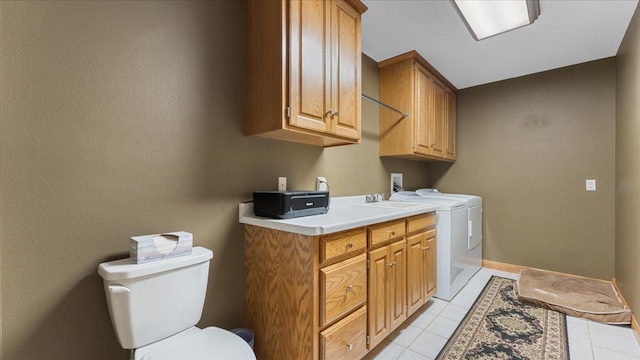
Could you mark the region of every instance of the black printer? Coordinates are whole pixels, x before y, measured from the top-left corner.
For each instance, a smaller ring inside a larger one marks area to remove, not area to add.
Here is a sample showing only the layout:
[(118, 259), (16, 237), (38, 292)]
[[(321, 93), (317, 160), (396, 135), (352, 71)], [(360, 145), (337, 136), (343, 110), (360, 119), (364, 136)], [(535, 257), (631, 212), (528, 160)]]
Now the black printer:
[(258, 216), (281, 219), (286, 219), (327, 213), (329, 209), (329, 191), (258, 191), (253, 193), (254, 210), (254, 214)]

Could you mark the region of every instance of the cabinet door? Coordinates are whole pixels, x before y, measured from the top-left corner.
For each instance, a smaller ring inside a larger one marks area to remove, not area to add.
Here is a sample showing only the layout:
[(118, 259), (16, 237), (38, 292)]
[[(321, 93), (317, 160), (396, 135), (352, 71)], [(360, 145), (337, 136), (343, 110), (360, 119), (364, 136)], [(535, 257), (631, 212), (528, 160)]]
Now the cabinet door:
[(414, 61), (414, 87), (414, 102), (415, 106), (413, 120), (414, 118), (414, 152), (418, 154), (427, 155), (431, 155), (430, 145), (431, 117), (432, 81), (431, 74), (421, 65)]
[(373, 250), (368, 253), (369, 264), (368, 295), (368, 302), (367, 306), (368, 312), (368, 329), (369, 341), (368, 348), (371, 349), (387, 337), (390, 331), (388, 312), (388, 299), (389, 290), (387, 278), (389, 274), (388, 268), (390, 263), (389, 258), (388, 245), (379, 249)]
[(424, 264), (424, 259), (423, 244), (425, 243), (426, 239), (425, 233), (420, 233), (407, 238), (408, 249), (407, 254), (407, 297), (408, 310), (407, 316), (409, 316), (422, 306), (424, 302), (424, 276), (425, 274), (423, 270)]
[(436, 229), (427, 231), (426, 236), (424, 249), (425, 259), (424, 273), (425, 283), (425, 295), (424, 297), (425, 301), (436, 294), (437, 276), (437, 252)]
[(360, 14), (343, 0), (335, 0), (331, 2), (332, 7), (331, 34), (331, 76), (331, 105), (332, 113), (330, 113), (331, 123), (331, 132), (337, 135), (354, 139), (360, 139), (361, 105), (361, 55)]
[(448, 160), (456, 160), (456, 94), (447, 88), (446, 93), (446, 125), (445, 132), (446, 136), (445, 147), (445, 158)]
[(446, 87), (438, 80), (433, 77), (432, 90), (432, 114), (430, 137), (430, 155), (438, 157), (444, 157), (444, 140), (445, 118), (445, 97)]
[(319, 0), (291, 0), (290, 5), (289, 80), (290, 91), (289, 96), (290, 116), (288, 125), (320, 132), (326, 132), (330, 131), (329, 117), (326, 112), (330, 104), (329, 74), (331, 70), (329, 51), (330, 37), (328, 24), (330, 20), (330, 3)]
[(406, 320), (407, 316), (407, 294), (406, 277), (407, 261), (406, 242), (404, 239), (389, 246), (390, 258), (391, 262), (390, 264), (389, 287), (390, 291), (389, 295), (390, 327), (390, 331), (394, 330)]

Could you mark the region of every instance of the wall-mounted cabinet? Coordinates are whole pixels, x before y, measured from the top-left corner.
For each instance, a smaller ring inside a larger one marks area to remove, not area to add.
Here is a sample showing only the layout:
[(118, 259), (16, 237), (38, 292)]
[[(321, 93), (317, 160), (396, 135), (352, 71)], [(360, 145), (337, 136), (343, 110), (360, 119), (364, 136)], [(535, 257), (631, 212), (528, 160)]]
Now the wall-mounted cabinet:
[(456, 95), (451, 89), (447, 89), (445, 96), (445, 115), (446, 137), (445, 156), (446, 160), (455, 161), (456, 159)]
[(321, 146), (330, 146), (355, 143), (359, 143), (361, 138), (361, 15), (367, 8), (358, 0), (284, 0), (276, 1), (250, 0), (247, 5), (246, 81), (246, 100), (245, 135), (254, 135)]
[(380, 156), (395, 156), (421, 160), (433, 160), (456, 161), (456, 146), (455, 113), (456, 97), (455, 88), (420, 56), (417, 52), (413, 51), (379, 63), (380, 73), (380, 101), (409, 113), (409, 117), (403, 118), (385, 108), (380, 107), (380, 143), (379, 152)]

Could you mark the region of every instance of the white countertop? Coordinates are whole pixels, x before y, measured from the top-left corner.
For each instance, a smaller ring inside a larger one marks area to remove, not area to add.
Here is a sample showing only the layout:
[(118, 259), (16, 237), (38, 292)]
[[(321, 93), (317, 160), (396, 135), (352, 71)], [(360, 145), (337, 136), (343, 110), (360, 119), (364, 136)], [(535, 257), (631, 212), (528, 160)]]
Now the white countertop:
[(386, 201), (380, 203), (366, 204), (364, 195), (360, 196), (337, 197), (331, 198), (330, 208), (327, 214), (315, 215), (289, 219), (276, 219), (254, 216), (252, 202), (241, 203), (239, 207), (239, 222), (242, 223), (311, 236), (327, 234), (383, 222), (434, 211), (440, 206), (435, 204)]

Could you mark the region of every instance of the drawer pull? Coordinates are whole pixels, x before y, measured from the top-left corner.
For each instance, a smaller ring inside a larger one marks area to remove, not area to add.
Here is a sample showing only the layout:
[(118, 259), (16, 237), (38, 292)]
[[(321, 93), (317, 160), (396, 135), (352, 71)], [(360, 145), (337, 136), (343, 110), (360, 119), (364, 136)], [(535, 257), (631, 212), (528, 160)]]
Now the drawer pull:
[(352, 292), (353, 292), (353, 285), (348, 285), (350, 286), (347, 286), (346, 290)]
[(347, 243), (346, 247), (349, 249), (353, 248), (353, 244), (354, 243), (350, 242), (348, 243)]
[(397, 231), (393, 230), (391, 232), (390, 230), (390, 235), (393, 236), (395, 236), (396, 232)]
[(350, 343), (345, 346), (347, 346), (347, 350), (352, 350), (354, 346), (352, 346), (354, 345)]

